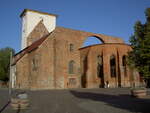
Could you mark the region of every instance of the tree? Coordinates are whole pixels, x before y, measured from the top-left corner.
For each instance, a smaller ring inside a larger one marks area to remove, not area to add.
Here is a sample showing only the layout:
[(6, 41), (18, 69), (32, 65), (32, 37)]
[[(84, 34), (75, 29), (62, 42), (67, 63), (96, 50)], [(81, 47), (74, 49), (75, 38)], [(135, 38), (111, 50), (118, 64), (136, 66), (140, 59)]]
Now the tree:
[(0, 51), (0, 80), (4, 81), (8, 81), (9, 79), (9, 72), (10, 58), (10, 53), (12, 52), (13, 55), (15, 53), (14, 49), (7, 47), (5, 48), (1, 48)]
[(146, 21), (145, 24), (143, 24), (139, 21), (136, 22), (134, 28), (134, 33), (130, 38), (131, 47), (133, 48), (133, 52), (132, 50), (129, 54), (129, 62), (130, 66), (132, 63), (132, 67), (135, 66), (133, 67), (137, 68), (141, 76), (147, 81), (149, 81), (150, 77), (150, 8), (147, 8), (145, 12), (146, 17)]

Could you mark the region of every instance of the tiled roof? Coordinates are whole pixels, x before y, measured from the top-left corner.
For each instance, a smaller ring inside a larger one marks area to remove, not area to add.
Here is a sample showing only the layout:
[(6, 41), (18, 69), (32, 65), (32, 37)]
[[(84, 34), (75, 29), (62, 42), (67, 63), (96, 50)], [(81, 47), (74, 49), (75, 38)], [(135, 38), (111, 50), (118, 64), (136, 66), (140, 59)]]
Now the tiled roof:
[(25, 54), (29, 53), (33, 50), (34, 50), (39, 47), (42, 43), (51, 33), (50, 33), (46, 35), (41, 38), (33, 43), (29, 46), (22, 50), (16, 54), (14, 56), (14, 61), (13, 61), (12, 65), (15, 65)]

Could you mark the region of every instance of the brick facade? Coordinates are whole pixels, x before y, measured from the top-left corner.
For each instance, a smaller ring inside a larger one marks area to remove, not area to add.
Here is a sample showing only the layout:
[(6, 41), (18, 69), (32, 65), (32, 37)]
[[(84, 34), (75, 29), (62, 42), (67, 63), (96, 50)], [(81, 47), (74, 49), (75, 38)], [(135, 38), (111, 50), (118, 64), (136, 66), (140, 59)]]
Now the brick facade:
[[(132, 76), (131, 72), (128, 66), (126, 66), (126, 72), (124, 72), (122, 61), (123, 56), (128, 52), (132, 50), (130, 46), (124, 43), (122, 39), (114, 37), (106, 36), (107, 35), (98, 34), (87, 32), (60, 27), (56, 27), (52, 33), (48, 34), (48, 32), (44, 26), (41, 21), (31, 33), (28, 38), (28, 47), (20, 52), (14, 56), (14, 61), (13, 65), (17, 66), (16, 67), (16, 79), (15, 86), (16, 88), (33, 89), (53, 89), (76, 88), (97, 88), (103, 86), (108, 80), (110, 87), (129, 87), (134, 82), (131, 76)], [(99, 39), (103, 42), (102, 44), (81, 48), (84, 42), (89, 36), (93, 36)], [(102, 56), (103, 64), (103, 76), (98, 78), (97, 71), (97, 57), (98, 55)], [(111, 54), (115, 56), (116, 72), (116, 76), (111, 78), (110, 73), (110, 58)], [(74, 73), (69, 73), (69, 61), (74, 61), (73, 69)], [(139, 76), (136, 72), (136, 84), (139, 85)], [(73, 50), (70, 50), (70, 44), (74, 45), (73, 46)], [(42, 41), (41, 37), (46, 36)], [(42, 42), (37, 42), (41, 39)], [(29, 49), (34, 48), (35, 49)]]

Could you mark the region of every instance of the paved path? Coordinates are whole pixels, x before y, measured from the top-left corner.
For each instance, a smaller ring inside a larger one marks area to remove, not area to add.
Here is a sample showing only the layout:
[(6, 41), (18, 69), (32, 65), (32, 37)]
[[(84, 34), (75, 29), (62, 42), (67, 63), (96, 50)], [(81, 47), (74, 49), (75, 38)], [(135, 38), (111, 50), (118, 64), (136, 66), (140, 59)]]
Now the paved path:
[[(1, 113), (150, 113), (150, 98), (145, 98), (139, 99), (131, 97), (129, 89), (125, 88), (121, 88), (113, 89), (109, 88), (111, 89), (80, 89), (60, 90), (53, 90), (33, 91), (26, 91), (29, 96), (30, 103), (30, 107), (28, 109), (24, 110), (14, 110), (8, 105), (4, 111)], [(8, 90), (6, 89), (0, 89), (0, 109), (5, 105), (7, 104), (8, 100)]]

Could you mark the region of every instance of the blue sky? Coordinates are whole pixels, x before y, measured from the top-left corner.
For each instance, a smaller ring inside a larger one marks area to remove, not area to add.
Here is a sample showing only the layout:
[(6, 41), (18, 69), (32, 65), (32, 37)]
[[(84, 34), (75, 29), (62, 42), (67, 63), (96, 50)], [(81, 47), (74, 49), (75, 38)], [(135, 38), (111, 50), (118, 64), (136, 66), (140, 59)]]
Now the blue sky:
[(58, 14), (59, 16), (57, 20), (57, 24), (58, 26), (62, 26), (67, 28), (71, 28), (91, 32), (104, 34), (112, 36), (115, 36), (123, 38), (127, 43), (129, 39), (129, 38), (133, 32), (133, 27), (136, 21), (141, 20), (143, 24), (145, 21), (145, 17), (144, 12), (147, 7), (150, 7), (150, 0), (0, 0), (0, 48), (2, 48), (8, 46), (14, 48), (17, 52), (20, 50), (21, 42), (21, 20), (19, 16), (23, 9), (27, 8), (55, 14)]

